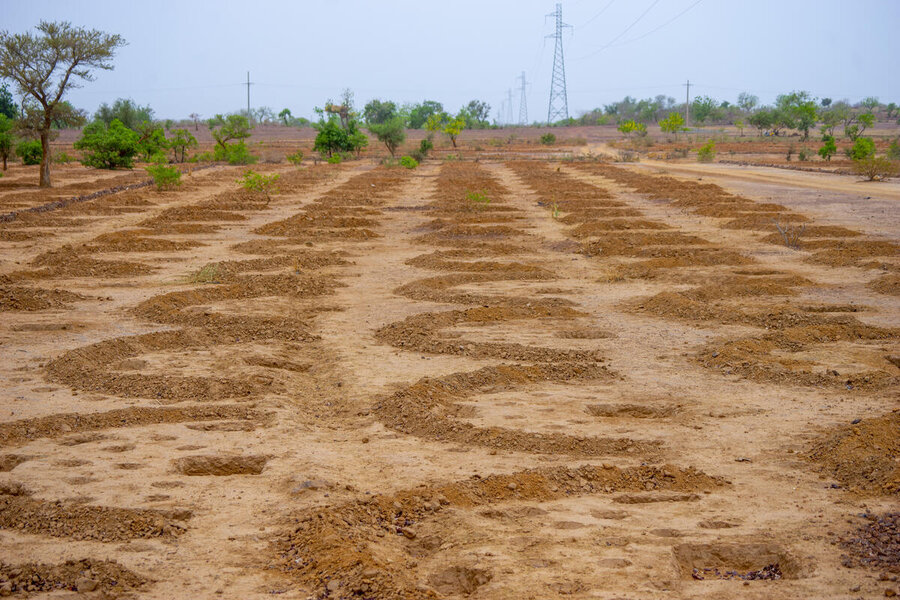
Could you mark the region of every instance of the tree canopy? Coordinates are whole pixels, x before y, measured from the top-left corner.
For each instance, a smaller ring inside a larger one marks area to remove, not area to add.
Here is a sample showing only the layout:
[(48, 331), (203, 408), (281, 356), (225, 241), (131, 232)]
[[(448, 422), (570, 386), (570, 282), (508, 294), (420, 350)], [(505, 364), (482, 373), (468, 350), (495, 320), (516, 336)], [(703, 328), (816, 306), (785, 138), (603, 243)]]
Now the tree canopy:
[[(0, 32), (0, 77), (13, 81), (21, 95), (31, 100), (25, 107), (29, 122), (41, 139), (42, 155), (40, 174), (40, 187), (50, 187), (50, 146), (51, 128), (67, 91), (80, 85), (78, 81), (93, 81), (95, 69), (108, 70), (114, 68), (111, 61), (117, 49), (126, 43), (121, 36), (77, 27), (68, 22), (55, 22), (41, 21), (36, 28), (37, 35), (30, 32), (13, 34), (6, 31)], [(71, 118), (71, 108), (65, 116)]]

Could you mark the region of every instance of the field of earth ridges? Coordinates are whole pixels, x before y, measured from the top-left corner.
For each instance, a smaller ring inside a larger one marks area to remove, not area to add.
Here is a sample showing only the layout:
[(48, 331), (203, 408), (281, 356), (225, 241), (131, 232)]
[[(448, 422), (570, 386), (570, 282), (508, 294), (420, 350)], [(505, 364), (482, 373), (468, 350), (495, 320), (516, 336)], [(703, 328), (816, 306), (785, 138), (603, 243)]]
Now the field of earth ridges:
[[(225, 167), (197, 170), (177, 192), (141, 187), (90, 198), (93, 192), (141, 182), (138, 176), (72, 168), (53, 191), (0, 187), (0, 204), (11, 217), (0, 223), (4, 408), (0, 437), (0, 590), (23, 595), (62, 589), (124, 597), (510, 598), (582, 597), (789, 598), (880, 596), (897, 575), (895, 505), (899, 491), (897, 236), (874, 235), (857, 222), (825, 225), (784, 203), (737, 193), (716, 185), (606, 163), (519, 160), (427, 163), (414, 170), (364, 164), (262, 167), (282, 177), (272, 201), (238, 187), (239, 170)], [(798, 249), (787, 247), (773, 222), (803, 229)], [(27, 210), (76, 196), (47, 210)]]

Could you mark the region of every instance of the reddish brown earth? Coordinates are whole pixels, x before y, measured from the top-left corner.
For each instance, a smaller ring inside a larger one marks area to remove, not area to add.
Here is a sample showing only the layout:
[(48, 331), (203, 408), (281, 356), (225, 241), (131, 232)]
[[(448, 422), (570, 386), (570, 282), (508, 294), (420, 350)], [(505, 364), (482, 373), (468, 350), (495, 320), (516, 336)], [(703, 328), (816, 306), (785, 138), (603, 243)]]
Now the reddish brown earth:
[[(896, 556), (900, 475), (899, 210), (895, 184), (864, 184), (842, 175), (659, 162), (628, 164), (538, 159), (533, 140), (477, 151), (467, 138), (458, 161), (428, 161), (413, 171), (360, 160), (338, 166), (263, 164), (257, 170), (281, 174), (280, 191), (271, 201), (238, 188), (239, 168), (219, 166), (191, 172), (176, 192), (140, 187), (0, 222), (0, 372), (0, 595), (44, 597), (227, 598), (748, 598), (877, 598), (899, 590)], [(46, 192), (30, 185), (37, 171), (18, 166), (0, 182), (0, 204), (7, 213), (142, 180), (140, 172), (100, 172), (73, 166), (55, 169), (56, 187)], [(796, 233), (796, 247), (787, 247), (774, 221)]]

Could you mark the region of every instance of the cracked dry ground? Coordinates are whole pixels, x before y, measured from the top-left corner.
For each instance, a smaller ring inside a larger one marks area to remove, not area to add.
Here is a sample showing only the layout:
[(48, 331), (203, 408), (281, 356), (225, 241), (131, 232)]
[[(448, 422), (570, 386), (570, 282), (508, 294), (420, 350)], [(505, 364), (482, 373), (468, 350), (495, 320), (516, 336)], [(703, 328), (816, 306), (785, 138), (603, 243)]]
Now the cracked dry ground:
[[(847, 598), (883, 596), (898, 574), (896, 518), (899, 478), (897, 245), (855, 227), (808, 223), (800, 251), (783, 247), (770, 224), (810, 221), (789, 207), (706, 185), (601, 163), (510, 162), (425, 164), (414, 171), (366, 166), (269, 167), (282, 174), (281, 191), (272, 201), (237, 190), (235, 169), (216, 168), (196, 173), (176, 192), (126, 191), (1, 223), (3, 416), (0, 431), (0, 594), (70, 593), (143, 598), (549, 598)], [(41, 205), (42, 191), (0, 191), (3, 211)], [(84, 193), (127, 182), (78, 173), (69, 189)]]

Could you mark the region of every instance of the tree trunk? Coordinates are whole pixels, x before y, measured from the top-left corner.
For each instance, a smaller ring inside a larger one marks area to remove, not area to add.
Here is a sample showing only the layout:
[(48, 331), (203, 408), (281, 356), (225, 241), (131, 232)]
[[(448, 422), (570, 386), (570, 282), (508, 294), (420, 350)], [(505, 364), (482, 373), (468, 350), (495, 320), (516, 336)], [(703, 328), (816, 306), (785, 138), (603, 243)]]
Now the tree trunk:
[(40, 170), (39, 187), (51, 187), (50, 170), (50, 161), (51, 157), (50, 150), (50, 130), (48, 124), (41, 132), (42, 157), (41, 161)]

